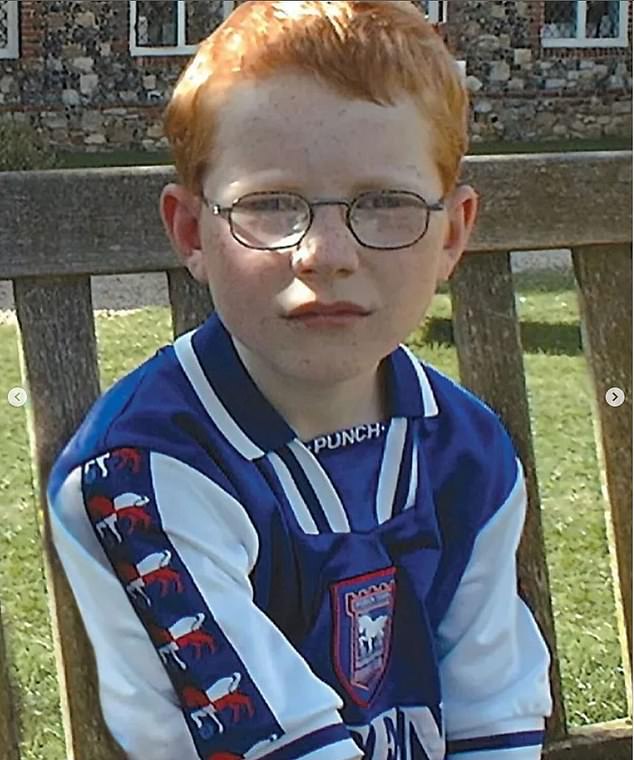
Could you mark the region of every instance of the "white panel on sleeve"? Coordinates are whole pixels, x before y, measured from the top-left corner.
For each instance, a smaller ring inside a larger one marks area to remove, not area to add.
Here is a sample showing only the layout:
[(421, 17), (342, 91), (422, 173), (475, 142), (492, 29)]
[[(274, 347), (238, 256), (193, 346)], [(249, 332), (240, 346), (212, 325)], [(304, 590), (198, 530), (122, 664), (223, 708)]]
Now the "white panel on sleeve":
[(530, 747), (521, 747), (505, 749), (477, 751), (473, 752), (463, 752), (456, 754), (448, 754), (445, 760), (541, 760), (542, 756), (542, 751), (541, 746), (532, 746)]
[[(252, 601), (252, 589), (248, 578), (257, 558), (257, 535), (243, 506), (201, 473), (185, 464), (162, 454), (151, 453), (151, 465), (157, 507), (163, 527), (223, 633), (239, 656), (254, 683), (289, 740), (331, 724), (342, 722), (337, 712), (343, 702), (333, 689), (315, 677), (306, 662), (290, 645), (283, 635)], [(187, 491), (186, 509), (183, 500), (184, 483)]]
[[(447, 612), (438, 629), (437, 639), (447, 737), (448, 741), (543, 730), (545, 717), (552, 711), (548, 679), (549, 653), (531, 613), (518, 595), (515, 554), (522, 531), (526, 505), (526, 494), (522, 467), (517, 459), (518, 474), (513, 488), (506, 501), (482, 529), (476, 539), (470, 559)], [(514, 758), (509, 749), (490, 752), (481, 759), (504, 757)], [(459, 753), (457, 757), (476, 757), (475, 752)], [(516, 756), (524, 760), (522, 753)]]
[(109, 730), (131, 760), (175, 760), (198, 760), (199, 756), (170, 681), (146, 632), (136, 615), (123, 588), (115, 576), (86, 515), (81, 488), (81, 469), (77, 468), (69, 475), (50, 506), (51, 527), (54, 543), (82, 614), (83, 621), (96, 655), (102, 708)]
[[(299, 760), (363, 760), (362, 754), (356, 745), (352, 745), (352, 740), (344, 741), (313, 751), (308, 754), (302, 756)], [(353, 749), (354, 754), (351, 757), (351, 745), (357, 749)]]

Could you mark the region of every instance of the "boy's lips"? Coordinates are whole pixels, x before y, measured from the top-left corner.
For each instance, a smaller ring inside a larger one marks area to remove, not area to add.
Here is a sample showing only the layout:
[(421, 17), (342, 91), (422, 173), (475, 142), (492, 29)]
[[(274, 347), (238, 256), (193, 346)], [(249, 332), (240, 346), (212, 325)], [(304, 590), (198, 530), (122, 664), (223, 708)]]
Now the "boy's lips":
[(345, 302), (341, 301), (328, 304), (319, 302), (312, 302), (303, 304), (288, 312), (285, 316), (290, 319), (309, 317), (329, 317), (366, 316), (370, 314), (370, 310), (351, 302)]

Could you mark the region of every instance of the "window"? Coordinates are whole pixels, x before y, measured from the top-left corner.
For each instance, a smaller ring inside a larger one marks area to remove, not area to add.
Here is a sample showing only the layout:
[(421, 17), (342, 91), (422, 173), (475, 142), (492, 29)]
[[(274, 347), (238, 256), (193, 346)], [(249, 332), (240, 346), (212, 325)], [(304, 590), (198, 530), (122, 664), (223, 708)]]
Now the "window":
[(418, 0), (430, 22), (435, 24), (442, 23), (446, 23), (447, 19), (447, 0)]
[(19, 46), (18, 39), (19, 35), (18, 14), (18, 0), (0, 0), (0, 59), (17, 58), (19, 54)]
[(233, 9), (234, 3), (226, 0), (207, 0), (203, 3), (199, 0), (130, 0), (130, 54), (140, 56), (191, 55), (195, 52), (197, 44), (209, 34)]
[(544, 4), (544, 23), (541, 34), (543, 47), (627, 47), (628, 0), (547, 0)]

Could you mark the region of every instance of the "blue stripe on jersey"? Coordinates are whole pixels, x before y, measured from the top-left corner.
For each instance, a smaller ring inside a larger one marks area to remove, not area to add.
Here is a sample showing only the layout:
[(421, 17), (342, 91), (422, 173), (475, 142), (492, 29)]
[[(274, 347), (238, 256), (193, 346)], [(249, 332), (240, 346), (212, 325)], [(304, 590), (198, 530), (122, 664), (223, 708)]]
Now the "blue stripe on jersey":
[(532, 746), (539, 746), (543, 743), (545, 731), (525, 731), (520, 732), (457, 740), (447, 742), (447, 750), (448, 754), (458, 754), (468, 752), (475, 752), (487, 750), (498, 750), (509, 749)]
[(350, 734), (347, 728), (342, 724), (335, 724), (333, 725), (324, 727), (309, 734), (265, 756), (267, 760), (297, 760), (297, 758), (301, 758), (316, 748), (326, 747), (342, 740), (350, 740)]
[(332, 532), (325, 513), (305, 473), (293, 454), (288, 448), (285, 447), (276, 452), (287, 467), (303, 499), (306, 504), (315, 523), (320, 533)]
[(243, 754), (260, 741), (282, 736), (282, 730), (236, 652), (218, 624), (174, 546), (164, 531), (154, 492), (148, 451), (127, 448), (113, 451), (99, 462), (88, 462), (82, 473), (82, 490), (86, 511), (96, 536), (110, 562), (136, 613), (146, 630), (181, 702), (183, 713), (200, 757), (206, 759), (214, 752), (235, 752)]

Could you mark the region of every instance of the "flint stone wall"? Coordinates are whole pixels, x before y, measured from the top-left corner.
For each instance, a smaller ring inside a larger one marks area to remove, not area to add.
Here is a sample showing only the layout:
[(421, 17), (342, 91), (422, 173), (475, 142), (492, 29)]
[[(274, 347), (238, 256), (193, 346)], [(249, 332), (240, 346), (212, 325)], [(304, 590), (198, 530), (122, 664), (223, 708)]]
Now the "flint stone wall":
[[(139, 149), (155, 150), (166, 147), (160, 115), (188, 56), (133, 57), (129, 51), (129, 4), (124, 0), (38, 0), (21, 0), (21, 55), (17, 60), (0, 59), (0, 118), (29, 122), (42, 131), (53, 145), (78, 150)], [(543, 49), (539, 34), (543, 19), (543, 1), (451, 0), (444, 35), (456, 57), (467, 61), (467, 84), (472, 96), (471, 131), (474, 142), (489, 140), (540, 140), (631, 135), (632, 87), (631, 6), (627, 48)], [(222, 0), (198, 1), (188, 32), (192, 41), (200, 40), (223, 20)]]

